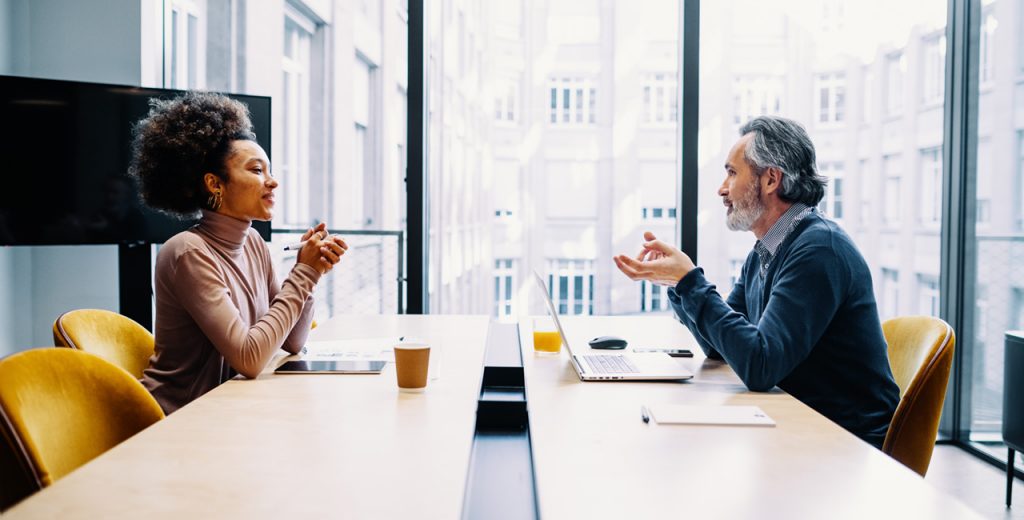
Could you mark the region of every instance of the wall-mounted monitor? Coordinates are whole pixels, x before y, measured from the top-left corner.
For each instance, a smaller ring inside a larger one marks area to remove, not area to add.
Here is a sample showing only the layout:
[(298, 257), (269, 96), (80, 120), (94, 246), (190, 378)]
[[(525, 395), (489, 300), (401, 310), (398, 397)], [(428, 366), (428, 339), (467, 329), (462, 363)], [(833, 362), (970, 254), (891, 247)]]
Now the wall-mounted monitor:
[[(194, 224), (150, 209), (139, 199), (137, 185), (127, 174), (130, 163), (133, 125), (148, 114), (150, 98), (173, 98), (183, 91), (7, 76), (0, 76), (0, 166), (3, 170), (3, 184), (0, 188), (0, 245), (46, 245), (160, 243)], [(226, 94), (248, 105), (258, 142), (269, 155), (271, 148), (271, 102), (270, 97)], [(253, 223), (265, 239), (270, 239), (270, 222)]]

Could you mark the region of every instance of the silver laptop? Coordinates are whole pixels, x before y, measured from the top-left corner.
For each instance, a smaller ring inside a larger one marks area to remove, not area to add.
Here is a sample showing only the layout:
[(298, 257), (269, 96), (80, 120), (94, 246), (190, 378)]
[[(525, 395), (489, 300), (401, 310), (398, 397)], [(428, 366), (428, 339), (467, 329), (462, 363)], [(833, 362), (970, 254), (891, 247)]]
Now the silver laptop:
[(588, 346), (587, 351), (575, 349), (564, 332), (545, 283), (539, 274), (534, 270), (534, 276), (544, 298), (547, 308), (568, 351), (573, 366), (582, 381), (647, 380), (680, 380), (693, 378), (693, 374), (677, 360), (664, 353), (637, 353), (626, 351), (619, 353), (595, 353)]

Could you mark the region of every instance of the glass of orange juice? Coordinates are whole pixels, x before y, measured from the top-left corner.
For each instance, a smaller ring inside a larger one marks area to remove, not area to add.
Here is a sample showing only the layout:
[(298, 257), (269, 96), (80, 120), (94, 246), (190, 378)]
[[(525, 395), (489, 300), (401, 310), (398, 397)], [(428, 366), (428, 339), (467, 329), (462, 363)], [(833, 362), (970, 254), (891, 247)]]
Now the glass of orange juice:
[(533, 340), (535, 352), (556, 354), (560, 352), (562, 342), (561, 337), (551, 317), (533, 318)]

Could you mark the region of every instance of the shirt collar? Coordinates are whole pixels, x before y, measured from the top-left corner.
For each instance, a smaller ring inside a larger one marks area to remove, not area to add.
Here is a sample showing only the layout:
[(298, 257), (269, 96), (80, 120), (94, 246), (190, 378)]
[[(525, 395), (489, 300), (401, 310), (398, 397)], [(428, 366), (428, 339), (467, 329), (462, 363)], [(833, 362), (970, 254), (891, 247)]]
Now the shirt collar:
[(765, 235), (758, 243), (766, 250), (768, 254), (773, 256), (779, 247), (795, 226), (801, 220), (813, 209), (802, 202), (796, 202), (777, 220)]
[(759, 272), (764, 277), (767, 273), (768, 267), (777, 250), (801, 220), (814, 209), (801, 202), (797, 202), (792, 205), (773, 225), (761, 240), (756, 241), (754, 248), (759, 258)]

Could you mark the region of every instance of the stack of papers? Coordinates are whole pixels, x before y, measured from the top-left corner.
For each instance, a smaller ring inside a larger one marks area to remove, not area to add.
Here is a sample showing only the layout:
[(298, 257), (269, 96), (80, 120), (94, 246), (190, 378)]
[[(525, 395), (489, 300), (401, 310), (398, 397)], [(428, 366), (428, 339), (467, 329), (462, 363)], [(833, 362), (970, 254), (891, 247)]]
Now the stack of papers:
[(371, 337), (346, 340), (318, 341), (310, 341), (305, 344), (305, 352), (301, 358), (305, 360), (342, 360), (381, 361), (394, 362), (393, 346), (399, 343), (398, 337)]
[(758, 406), (728, 405), (658, 405), (650, 408), (653, 419), (660, 424), (728, 425), (771, 426), (775, 426), (775, 421), (768, 416)]

